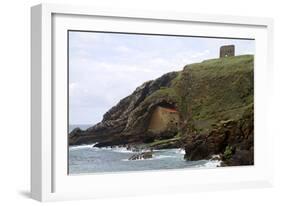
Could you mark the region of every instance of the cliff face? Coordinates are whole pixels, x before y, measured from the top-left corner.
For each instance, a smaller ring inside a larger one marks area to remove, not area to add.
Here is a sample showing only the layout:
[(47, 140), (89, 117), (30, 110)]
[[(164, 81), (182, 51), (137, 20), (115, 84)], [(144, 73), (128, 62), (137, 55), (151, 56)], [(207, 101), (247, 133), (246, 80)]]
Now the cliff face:
[[(188, 65), (180, 72), (174, 72), (166, 74), (155, 80), (147, 82), (140, 86), (130, 95), (122, 100), (105, 114), (101, 122), (84, 131), (76, 129), (69, 134), (69, 141), (70, 145), (77, 144), (84, 144), (98, 142), (97, 146), (106, 146), (126, 144), (146, 144), (150, 147), (159, 148), (180, 147), (185, 148), (186, 152), (185, 158), (189, 160), (193, 160), (210, 158), (214, 154), (222, 154), (225, 165), (234, 165), (243, 162), (246, 164), (253, 164), (253, 56), (249, 55), (245, 55), (204, 61), (200, 63)], [(153, 133), (148, 130), (151, 117), (154, 111), (158, 106), (165, 107), (172, 107), (176, 109), (179, 115), (179, 119), (178, 130), (167, 130), (160, 133)], [(243, 161), (240, 160), (242, 155)], [(248, 157), (247, 161), (244, 157)]]
[(212, 155), (220, 154), (223, 161), (223, 166), (251, 165), (254, 164), (254, 120), (253, 109), (252, 105), (247, 108), (244, 113), (241, 119), (238, 120), (230, 119), (226, 121), (222, 121), (212, 126), (211, 132), (205, 133), (191, 133), (186, 136), (185, 149), (186, 152), (185, 157), (188, 160), (193, 160), (208, 159), (212, 158)]
[[(147, 131), (150, 118), (154, 109), (159, 105), (171, 104), (170, 105), (177, 103), (175, 101), (167, 96), (163, 96), (159, 98), (151, 98), (155, 92), (164, 87), (171, 87), (172, 80), (177, 76), (177, 72), (171, 72), (153, 81), (146, 82), (135, 90), (132, 94), (122, 100), (115, 106), (108, 111), (104, 116), (102, 122), (99, 123), (89, 128), (85, 131), (83, 131), (76, 129), (69, 134), (69, 145), (80, 144), (84, 144), (98, 142), (100, 143), (96, 146), (107, 146), (123, 144), (147, 142), (152, 141), (155, 135)], [(171, 135), (167, 133), (160, 135), (169, 136)]]
[(224, 165), (248, 165), (253, 164), (254, 160), (253, 156), (254, 152), (253, 143), (253, 112), (254, 108), (253, 104), (254, 84), (253, 61), (253, 56), (239, 56), (205, 61), (199, 64), (189, 65), (184, 68), (180, 75), (179, 80), (175, 86), (175, 88), (180, 97), (178, 105), (181, 116), (181, 127), (179, 131), (183, 138), (186, 152), (185, 157), (188, 160), (208, 159), (217, 154), (221, 154), (224, 161)]

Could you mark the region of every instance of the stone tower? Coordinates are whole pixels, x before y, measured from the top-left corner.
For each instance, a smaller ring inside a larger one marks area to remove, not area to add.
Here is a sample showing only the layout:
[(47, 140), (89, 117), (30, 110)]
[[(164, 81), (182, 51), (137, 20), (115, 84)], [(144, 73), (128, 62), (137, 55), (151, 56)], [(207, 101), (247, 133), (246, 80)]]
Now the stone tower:
[(220, 58), (232, 56), (235, 56), (235, 46), (233, 45), (224, 45), (226, 46), (221, 46), (220, 49)]

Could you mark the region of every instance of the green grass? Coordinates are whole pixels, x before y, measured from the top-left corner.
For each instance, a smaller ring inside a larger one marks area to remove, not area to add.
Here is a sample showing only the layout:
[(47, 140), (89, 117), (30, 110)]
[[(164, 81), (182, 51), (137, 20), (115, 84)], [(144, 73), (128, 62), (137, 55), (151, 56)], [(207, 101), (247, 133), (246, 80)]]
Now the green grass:
[(198, 63), (185, 66), (184, 68), (172, 81), (171, 87), (162, 87), (144, 100), (150, 102), (160, 98), (168, 99), (172, 101), (176, 104), (182, 122), (187, 122), (188, 127), (193, 128), (201, 132), (207, 131), (211, 129), (212, 125), (224, 120), (233, 119), (238, 119), (242, 117), (246, 109), (253, 105), (253, 95), (254, 73), (253, 69), (254, 65), (254, 57), (251, 55), (241, 55), (243, 56), (238, 56), (215, 59), (208, 60)]
[[(173, 84), (177, 93), (181, 98), (179, 104), (182, 108), (179, 109), (190, 123), (197, 129), (201, 131), (210, 129), (211, 125), (217, 122), (217, 121), (226, 120), (230, 118), (239, 120), (247, 107), (253, 103), (253, 56), (249, 55), (242, 55), (244, 56), (229, 57), (220, 59), (208, 60), (198, 64), (187, 65), (179, 76), (179, 77)], [(196, 122), (201, 122), (201, 124), (196, 124)]]
[(228, 57), (224, 58), (208, 60), (201, 62), (203, 63), (198, 63), (186, 66), (184, 70), (191, 70), (194, 74), (200, 78), (218, 78), (222, 76), (231, 76), (236, 73), (248, 71), (252, 71), (253, 69), (253, 56), (251, 55), (242, 55), (240, 56)]
[(225, 159), (230, 159), (232, 155), (233, 151), (232, 153), (233, 148), (230, 146), (226, 146), (225, 150), (223, 155)]
[(162, 97), (168, 98), (174, 100), (176, 100), (177, 96), (177, 94), (175, 92), (174, 88), (170, 87), (171, 88), (167, 87), (161, 87), (161, 88), (153, 93), (149, 96), (147, 97), (145, 101), (149, 101), (153, 100), (157, 98), (164, 98)]

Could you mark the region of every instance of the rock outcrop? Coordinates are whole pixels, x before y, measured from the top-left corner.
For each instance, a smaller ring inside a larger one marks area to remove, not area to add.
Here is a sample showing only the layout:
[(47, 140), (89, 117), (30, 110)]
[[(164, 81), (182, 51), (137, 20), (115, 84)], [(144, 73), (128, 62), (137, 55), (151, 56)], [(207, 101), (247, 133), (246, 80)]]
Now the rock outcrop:
[(136, 160), (149, 159), (153, 157), (153, 152), (151, 151), (147, 152), (143, 152), (136, 154), (132, 155), (128, 160)]
[[(158, 105), (164, 105), (166, 104), (173, 105), (177, 102), (168, 96), (163, 96), (158, 98), (152, 98), (152, 94), (164, 87), (170, 87), (173, 79), (177, 76), (177, 72), (171, 72), (153, 81), (146, 82), (135, 90), (132, 94), (122, 100), (115, 106), (108, 111), (104, 116), (102, 122), (99, 123), (83, 131), (77, 128), (72, 131), (69, 135), (69, 145), (85, 144), (99, 142), (99, 143), (94, 146), (99, 147), (126, 144), (131, 143), (142, 142), (147, 143), (153, 141), (157, 136), (161, 136), (163, 138), (167, 138), (171, 137), (169, 131), (158, 134), (154, 134), (147, 131), (147, 130), (152, 112)], [(176, 134), (172, 134), (173, 137)]]
[(222, 165), (250, 165), (254, 163), (254, 142), (253, 127), (254, 123), (253, 114), (254, 110), (253, 101), (254, 89), (253, 60), (253, 56), (238, 56), (236, 57), (229, 57), (217, 60), (209, 60), (202, 63), (191, 66), (187, 66), (183, 71), (177, 88), (182, 98), (178, 103), (181, 116), (181, 126), (180, 131), (185, 146), (185, 158), (189, 160), (211, 159), (212, 155), (220, 154), (223, 161)]
[(203, 134), (191, 134), (186, 138), (185, 155), (185, 159), (190, 160), (211, 159), (212, 156), (219, 153), (223, 162), (222, 166), (250, 165), (254, 165), (254, 142), (253, 107), (249, 107), (245, 112), (242, 119), (236, 121), (234, 120), (223, 121), (216, 125), (214, 127), (211, 132), (205, 135)]

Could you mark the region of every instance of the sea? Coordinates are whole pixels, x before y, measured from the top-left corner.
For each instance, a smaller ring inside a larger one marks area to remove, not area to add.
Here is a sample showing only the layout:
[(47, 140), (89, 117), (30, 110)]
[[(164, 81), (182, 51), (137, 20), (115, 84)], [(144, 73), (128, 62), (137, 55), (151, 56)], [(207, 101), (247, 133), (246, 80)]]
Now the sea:
[[(147, 159), (135, 160), (128, 160), (133, 155), (139, 153), (139, 150), (138, 152), (130, 150), (124, 147), (110, 147), (98, 148), (93, 146), (96, 144), (88, 144), (90, 145), (69, 146), (69, 162), (68, 168), (70, 176), (71, 175), (98, 173), (119, 172), (137, 171), (158, 170), (176, 169), (193, 168), (215, 168), (220, 165), (220, 161), (216, 160), (208, 160), (190, 161), (186, 161), (184, 158), (185, 151), (181, 149), (171, 149), (153, 150), (153, 154), (152, 158)], [(79, 126), (82, 129), (86, 129), (92, 125), (69, 125), (69, 131)]]

